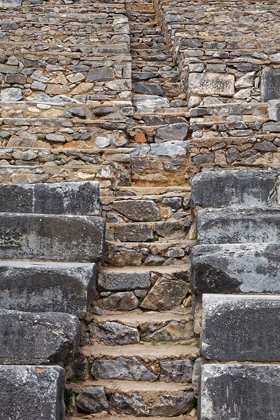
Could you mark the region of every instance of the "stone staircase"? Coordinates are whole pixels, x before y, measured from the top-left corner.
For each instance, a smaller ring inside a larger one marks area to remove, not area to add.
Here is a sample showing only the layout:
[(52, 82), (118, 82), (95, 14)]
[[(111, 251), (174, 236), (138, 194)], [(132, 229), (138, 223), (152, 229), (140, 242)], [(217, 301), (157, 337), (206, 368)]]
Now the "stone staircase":
[[(193, 179), (192, 192), (192, 200), (196, 209), (203, 208), (197, 212), (197, 243), (192, 253), (191, 285), (197, 306), (202, 296), (202, 322), (198, 319), (196, 324), (201, 323), (201, 352), (204, 362), (202, 367), (200, 409), (199, 419), (204, 420), (218, 420), (264, 418), (275, 419), (279, 417), (278, 404), (279, 386), (278, 382), (279, 358), (278, 332), (279, 328), (279, 201), (279, 173), (274, 171), (240, 171), (203, 172)], [(197, 307), (195, 313), (198, 318), (201, 313)]]

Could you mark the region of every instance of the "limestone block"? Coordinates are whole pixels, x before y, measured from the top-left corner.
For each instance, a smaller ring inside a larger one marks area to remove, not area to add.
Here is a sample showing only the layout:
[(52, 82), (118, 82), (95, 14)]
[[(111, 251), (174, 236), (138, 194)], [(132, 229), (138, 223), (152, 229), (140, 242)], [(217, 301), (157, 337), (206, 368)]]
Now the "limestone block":
[(63, 420), (64, 416), (64, 402), (63, 397), (65, 378), (65, 374), (64, 369), (58, 366), (0, 366), (0, 401), (2, 402), (0, 416), (0, 420), (18, 420), (22, 419), (35, 420)]
[(180, 383), (188, 383), (192, 379), (193, 369), (193, 365), (192, 361), (187, 359), (188, 360), (178, 360), (166, 361), (160, 362), (160, 381)]
[(261, 90), (262, 101), (264, 102), (268, 102), (270, 100), (276, 99), (280, 99), (280, 69), (278, 68), (266, 67), (263, 71), (262, 77)]
[(101, 379), (116, 379), (120, 380), (143, 381), (155, 381), (158, 377), (153, 373), (142, 363), (135, 357), (128, 358), (120, 357), (112, 360), (103, 358), (94, 361), (91, 373), (96, 380)]
[(102, 323), (95, 323), (90, 325), (90, 329), (95, 339), (103, 341), (106, 345), (118, 345), (135, 344), (140, 341), (140, 337), (139, 333), (137, 329), (117, 322), (106, 321)]
[(234, 76), (230, 74), (212, 73), (190, 73), (188, 81), (188, 89), (190, 94), (201, 95), (203, 96), (212, 95), (229, 96), (227, 97), (233, 96), (235, 90), (234, 83), (235, 85), (235, 80)]
[(5, 261), (0, 261), (0, 308), (10, 310), (15, 310), (27, 312), (62, 312), (71, 314), (82, 318), (94, 299), (96, 286), (96, 264), (64, 263), (35, 262), (19, 261)]
[(69, 363), (76, 353), (78, 349), (80, 337), (80, 329), (78, 317), (71, 315), (60, 313), (34, 313), (15, 311), (0, 310), (0, 364), (42, 364), (59, 363), (65, 365)]
[(103, 255), (105, 222), (101, 217), (58, 215), (15, 214), (0, 213), (0, 258), (11, 259), (37, 259), (50, 260), (73, 261), (97, 261), (101, 259)]
[(42, 184), (0, 184), (0, 212), (19, 213), (54, 214), (94, 215), (100, 216), (99, 183), (89, 181), (87, 182)]
[(76, 403), (79, 408), (86, 412), (92, 413), (96, 413), (104, 411), (109, 411), (109, 405), (105, 393), (104, 387), (98, 386), (90, 386), (92, 387), (82, 388), (80, 393), (76, 399)]
[(244, 420), (263, 419), (277, 420), (279, 418), (280, 366), (278, 365), (261, 364), (257, 365), (249, 364), (244, 365), (232, 364), (225, 365), (213, 364), (202, 365), (201, 396), (201, 411), (200, 420), (225, 420), (240, 419)]
[(120, 201), (115, 201), (112, 208), (129, 219), (135, 221), (155, 221), (159, 220), (160, 216), (159, 214), (159, 210), (154, 201), (150, 200), (124, 200)]
[(108, 272), (98, 274), (98, 286), (100, 290), (118, 291), (122, 291), (138, 289), (147, 289), (150, 285), (150, 272), (119, 272), (115, 272)]
[(271, 196), (273, 192), (278, 174), (276, 172), (268, 171), (243, 170), (229, 171), (223, 170), (221, 171), (208, 171), (197, 174), (192, 180), (192, 201), (194, 206), (219, 208), (224, 207), (263, 207), (271, 205)]
[(211, 244), (234, 243), (280, 243), (280, 211), (276, 209), (262, 210), (263, 209), (247, 210), (235, 210), (235, 213), (229, 208), (224, 210), (202, 210), (198, 212), (196, 221), (197, 229), (197, 238), (199, 244)]
[(260, 362), (265, 361), (270, 362), (279, 361), (280, 355), (280, 340), (279, 336), (280, 320), (279, 314), (280, 306), (280, 297), (265, 295), (261, 296), (253, 295), (234, 295), (204, 294), (202, 308), (203, 308), (202, 323), (201, 348), (202, 356), (209, 360), (228, 361), (256, 361)]

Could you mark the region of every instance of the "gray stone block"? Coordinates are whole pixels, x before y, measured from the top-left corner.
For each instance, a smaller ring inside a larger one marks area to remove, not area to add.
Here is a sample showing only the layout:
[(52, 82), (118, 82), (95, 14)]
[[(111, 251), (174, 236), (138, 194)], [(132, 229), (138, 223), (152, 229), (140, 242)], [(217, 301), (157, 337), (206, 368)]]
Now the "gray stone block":
[(21, 7), (22, 3), (22, 0), (0, 0), (0, 8), (2, 8)]
[(193, 371), (193, 364), (191, 360), (174, 360), (170, 361), (166, 361), (160, 362), (160, 381), (180, 383), (188, 383), (192, 379)]
[(94, 339), (103, 341), (107, 345), (118, 345), (135, 344), (140, 341), (140, 337), (139, 332), (136, 328), (128, 326), (118, 322), (112, 321), (105, 321), (107, 322), (95, 323), (90, 324), (90, 330), (94, 337)]
[(129, 219), (135, 221), (157, 221), (160, 217), (159, 210), (154, 201), (150, 200), (125, 200), (119, 201), (114, 202), (112, 208)]
[(192, 201), (194, 206), (219, 208), (224, 207), (262, 207), (271, 205), (271, 196), (273, 192), (278, 174), (271, 171), (239, 170), (231, 171), (223, 170), (221, 171), (210, 171), (200, 173), (195, 176), (192, 181)]
[(96, 182), (87, 182), (48, 184), (0, 184), (0, 212), (20, 213), (56, 214), (91, 215), (100, 216), (99, 184)]
[(244, 365), (232, 364), (226, 365), (212, 364), (202, 365), (201, 396), (201, 411), (200, 420), (245, 420), (260, 419), (279, 420), (279, 414), (280, 376), (280, 366), (266, 364), (254, 365), (250, 364)]
[(194, 94), (206, 96), (214, 95), (225, 96), (233, 96), (235, 90), (234, 86), (235, 80), (234, 76), (229, 74), (211, 73), (189, 73), (188, 88), (189, 94)]
[(71, 314), (82, 318), (93, 301), (95, 296), (96, 284), (96, 264), (66, 263), (32, 262), (24, 261), (0, 261), (0, 309), (15, 310), (27, 312), (62, 312)]
[(280, 293), (280, 246), (276, 244), (225, 244), (221, 245), (199, 245), (194, 247), (192, 251), (191, 285), (193, 292), (206, 293)]
[(96, 413), (104, 411), (109, 411), (109, 405), (106, 396), (105, 392), (104, 387), (100, 386), (90, 386), (92, 387), (82, 388), (80, 393), (76, 399), (76, 403), (79, 408), (86, 412), (92, 413)]
[(9, 259), (34, 259), (72, 261), (98, 261), (103, 257), (105, 222), (101, 217), (58, 215), (15, 214), (0, 213), (0, 258)]
[(111, 271), (113, 272), (98, 273), (98, 287), (100, 290), (117, 291), (122, 291), (140, 289), (144, 289), (149, 288), (151, 284), (150, 279), (150, 272), (123, 272)]
[(202, 210), (198, 212), (196, 221), (197, 239), (199, 244), (211, 244), (234, 243), (280, 243), (280, 211), (276, 209), (234, 210), (236, 211), (229, 210)]
[(78, 349), (80, 336), (80, 328), (78, 318), (72, 315), (57, 313), (33, 313), (14, 311), (0, 310), (0, 364), (44, 364), (57, 363), (67, 365), (75, 355)]
[(153, 381), (157, 380), (157, 376), (153, 373), (142, 363), (135, 357), (128, 358), (120, 357), (112, 360), (103, 358), (94, 361), (91, 373), (96, 380), (101, 379), (116, 379), (120, 380), (141, 381)]
[(15, 366), (0, 366), (0, 399), (1, 403), (0, 420), (63, 420), (64, 416), (64, 402), (63, 397), (65, 378), (65, 374), (64, 369), (58, 366)]
[(269, 100), (278, 99), (280, 98), (280, 69), (278, 68), (266, 67), (263, 71), (262, 78), (261, 91), (262, 101), (264, 102), (268, 102)]
[(203, 297), (203, 304), (201, 346), (202, 356), (209, 360), (230, 361), (261, 361), (271, 362), (280, 360), (280, 338), (279, 334), (280, 324), (280, 296), (232, 295), (204, 294)]

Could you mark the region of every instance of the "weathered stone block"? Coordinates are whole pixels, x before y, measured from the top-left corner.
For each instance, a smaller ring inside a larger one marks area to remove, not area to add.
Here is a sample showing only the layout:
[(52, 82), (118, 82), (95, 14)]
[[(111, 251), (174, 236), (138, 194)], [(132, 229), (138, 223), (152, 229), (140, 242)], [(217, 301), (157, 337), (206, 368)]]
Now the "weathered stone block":
[(190, 94), (196, 94), (205, 96), (210, 95), (233, 96), (235, 89), (235, 80), (234, 76), (229, 74), (213, 73), (190, 73), (188, 81), (188, 89)]
[(115, 227), (114, 232), (115, 240), (117, 240), (123, 242), (144, 242), (149, 241), (153, 239), (153, 227), (137, 224), (125, 224), (127, 225), (123, 225), (117, 226)]
[(0, 258), (11, 259), (38, 259), (51, 260), (74, 261), (97, 261), (101, 259), (103, 255), (105, 223), (101, 217), (58, 215), (15, 214), (0, 213)]
[(278, 68), (266, 67), (263, 71), (262, 77), (261, 90), (262, 101), (265, 102), (275, 99), (280, 99), (280, 69)]
[(18, 420), (22, 419), (35, 420), (63, 420), (64, 416), (64, 402), (63, 397), (65, 378), (65, 374), (64, 369), (58, 366), (0, 366), (0, 397), (1, 405), (0, 420)]
[(99, 184), (96, 182), (87, 182), (68, 183), (52, 184), (0, 184), (0, 212), (21, 213), (56, 214), (91, 215), (100, 216)]
[(130, 311), (137, 308), (139, 303), (138, 299), (132, 291), (127, 291), (125, 292), (120, 292), (112, 294), (111, 295), (100, 300), (100, 304), (106, 309), (111, 311), (118, 310), (126, 311)]
[(67, 313), (81, 317), (85, 315), (88, 308), (94, 299), (96, 286), (96, 264), (62, 263), (57, 263), (17, 261), (0, 261), (0, 309), (15, 310), (27, 312), (62, 312)]
[(193, 369), (193, 364), (191, 360), (175, 360), (171, 361), (166, 361), (160, 362), (160, 381), (180, 383), (188, 383), (192, 379)]
[(33, 313), (14, 311), (0, 310), (0, 364), (40, 364), (61, 363), (65, 365), (69, 363), (76, 353), (79, 345), (80, 331), (79, 321), (77, 317), (71, 315), (59, 313)]
[(91, 373), (96, 380), (101, 379), (116, 379), (120, 380), (143, 381), (155, 381), (158, 377), (153, 373), (142, 363), (135, 357), (128, 358), (120, 357), (115, 359), (106, 359), (102, 358), (94, 361)]
[(250, 364), (244, 365), (231, 364), (227, 365), (212, 364), (202, 365), (201, 394), (201, 411), (200, 420), (227, 420), (240, 419), (244, 420), (261, 419), (278, 420), (279, 416), (280, 370), (280, 366), (267, 364), (254, 365)]
[(135, 344), (140, 341), (140, 337), (139, 333), (137, 329), (126, 325), (124, 325), (118, 322), (111, 321), (107, 321), (102, 323), (94, 323), (90, 325), (90, 330), (93, 335), (95, 339), (103, 341), (106, 345), (118, 345)]
[(268, 171), (241, 170), (231, 171), (213, 171), (198, 173), (192, 180), (192, 201), (194, 206), (207, 207), (259, 207), (271, 205), (271, 196), (273, 192), (278, 174), (276, 172)]
[(159, 210), (154, 201), (150, 200), (125, 200), (121, 201), (114, 202), (112, 208), (129, 219), (135, 221), (143, 221), (141, 222), (156, 221), (160, 218)]
[(276, 244), (225, 244), (221, 245), (199, 245), (194, 247), (192, 251), (191, 285), (193, 292), (204, 293), (280, 293), (280, 247)]
[(263, 210), (259, 209), (253, 210), (238, 210), (236, 209), (234, 213), (230, 210), (202, 210), (198, 212), (196, 221), (197, 227), (197, 238), (199, 244), (240, 243), (280, 243), (280, 214), (279, 210)]
[(98, 386), (91, 386), (93, 387), (82, 388), (81, 392), (76, 399), (76, 403), (78, 407), (82, 409), (83, 411), (93, 413), (97, 413), (103, 411), (109, 411), (109, 406), (108, 401), (106, 397), (104, 387)]
[(140, 289), (145, 289), (149, 287), (151, 283), (150, 282), (150, 272), (131, 272), (113, 271), (111, 272), (106, 272), (102, 273), (102, 272), (98, 274), (98, 286), (100, 290), (117, 291), (122, 291)]
[(202, 356), (208, 359), (223, 361), (266, 361), (268, 362), (279, 361), (280, 355), (280, 339), (279, 335), (280, 321), (279, 313), (280, 309), (280, 297), (276, 296), (236, 295), (231, 295), (205, 294), (203, 297), (203, 306), (201, 345)]

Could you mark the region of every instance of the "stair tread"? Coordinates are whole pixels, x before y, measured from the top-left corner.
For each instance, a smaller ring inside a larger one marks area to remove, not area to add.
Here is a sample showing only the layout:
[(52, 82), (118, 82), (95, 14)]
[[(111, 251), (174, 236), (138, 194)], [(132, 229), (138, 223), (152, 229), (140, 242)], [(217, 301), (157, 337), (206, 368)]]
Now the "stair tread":
[(144, 343), (140, 344), (119, 346), (108, 346), (97, 344), (90, 346), (81, 347), (80, 352), (87, 357), (95, 359), (96, 358), (107, 357), (111, 358), (122, 357), (139, 357), (143, 359), (153, 360), (154, 361), (160, 359), (174, 359), (189, 358), (194, 359), (198, 357), (200, 353), (200, 349), (191, 345), (175, 344), (165, 344), (163, 345), (159, 344), (155, 346), (149, 343)]
[(182, 313), (169, 311), (163, 312), (144, 312), (140, 313), (134, 312), (135, 313), (130, 312), (124, 313), (117, 312), (113, 314), (97, 315), (94, 318), (94, 322), (98, 323), (110, 321), (110, 322), (114, 321), (118, 322), (134, 327), (138, 327), (142, 323), (163, 323), (171, 321), (182, 321), (186, 322), (192, 319), (190, 312), (184, 309)]
[(196, 241), (194, 240), (183, 239), (185, 238), (181, 239), (172, 239), (167, 242), (162, 241), (152, 242), (129, 242), (111, 241), (107, 240), (106, 242), (108, 245), (117, 246), (115, 247), (133, 248), (137, 246), (138, 245), (147, 247), (150, 246), (154, 246), (163, 248), (172, 245), (176, 246), (177, 245), (183, 245), (192, 247), (192, 246), (196, 245)]
[[(149, 418), (145, 417), (136, 417), (128, 415), (118, 414), (110, 414), (103, 412), (102, 413), (91, 415), (86, 414), (82, 414), (78, 417), (66, 417), (65, 420), (72, 420), (91, 419), (100, 418), (106, 420), (146, 420)], [(181, 416), (172, 417), (173, 419), (180, 420), (197, 420), (197, 417), (190, 416), (186, 415), (179, 415)], [(169, 420), (172, 418), (168, 417), (154, 417), (153, 415), (152, 420)]]
[(100, 274), (119, 273), (135, 273), (135, 272), (139, 273), (148, 272), (152, 271), (167, 274), (172, 274), (178, 272), (185, 271), (189, 271), (190, 267), (190, 264), (183, 264), (181, 265), (157, 266), (158, 267), (148, 266), (142, 266), (138, 267), (134, 266), (129, 266), (131, 267), (126, 266), (125, 268), (121, 267), (115, 267), (101, 268), (99, 271)]

